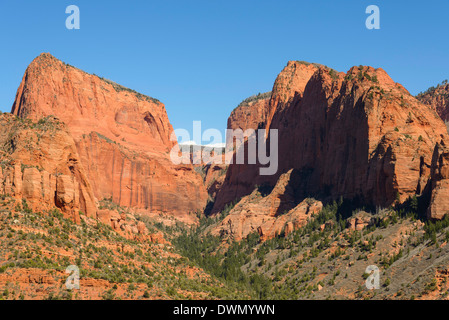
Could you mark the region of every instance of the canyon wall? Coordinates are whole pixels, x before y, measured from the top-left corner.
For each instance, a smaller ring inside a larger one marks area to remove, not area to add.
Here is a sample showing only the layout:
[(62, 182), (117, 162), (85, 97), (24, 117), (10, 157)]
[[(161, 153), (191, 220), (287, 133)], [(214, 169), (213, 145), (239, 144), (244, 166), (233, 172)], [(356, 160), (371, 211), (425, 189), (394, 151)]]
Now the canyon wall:
[(418, 100), (434, 109), (438, 114), (445, 122), (449, 122), (449, 86), (447, 80), (440, 84), (435, 87), (429, 88), (426, 92), (418, 94), (417, 97)]
[(2, 114), (0, 118), (1, 129), (0, 136), (0, 194), (10, 195), (19, 200), (25, 199), (32, 210), (50, 210), (55, 207), (59, 207), (65, 216), (75, 221), (80, 222), (80, 211), (89, 217), (96, 218), (96, 206), (92, 187), (80, 161), (75, 144), (65, 125), (55, 118), (51, 117), (42, 118), (37, 122), (21, 119), (9, 114)]
[(37, 121), (43, 117), (53, 115), (65, 123), (76, 144), (82, 165), (85, 169), (95, 195), (96, 199), (111, 198), (120, 205), (170, 213), (179, 215), (202, 210), (206, 204), (207, 192), (200, 177), (193, 169), (192, 165), (175, 165), (170, 161), (169, 152), (176, 145), (176, 141), (169, 141), (173, 130), (163, 104), (157, 100), (143, 95), (105, 79), (84, 72), (60, 61), (49, 54), (44, 53), (35, 59), (27, 69), (17, 93), (11, 112), (20, 117)]
[[(279, 170), (274, 176), (260, 176), (259, 171), (260, 165), (230, 165), (225, 181), (216, 199), (214, 213), (222, 210), (224, 205), (251, 193), (257, 185), (267, 184), (274, 186), (280, 175), (294, 168), (301, 179), (296, 190), (298, 198), (316, 197), (321, 200), (329, 200), (341, 197), (348, 199), (359, 199), (361, 203), (387, 207), (397, 200), (404, 201), (407, 197), (421, 194), (430, 180), (432, 157), (435, 145), (448, 135), (443, 122), (431, 108), (421, 103), (402, 86), (391, 79), (384, 70), (361, 66), (351, 68), (345, 75), (323, 66), (293, 62), (289, 62), (276, 80), (270, 101), (266, 129), (277, 129), (279, 136)], [(308, 72), (299, 72), (298, 69), (315, 70), (310, 77)]]

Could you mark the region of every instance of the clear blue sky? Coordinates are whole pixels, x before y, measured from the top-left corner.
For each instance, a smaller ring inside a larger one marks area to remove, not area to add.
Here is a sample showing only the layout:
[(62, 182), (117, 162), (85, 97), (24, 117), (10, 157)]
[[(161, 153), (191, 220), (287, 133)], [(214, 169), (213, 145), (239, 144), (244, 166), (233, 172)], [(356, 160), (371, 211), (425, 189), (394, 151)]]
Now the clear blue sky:
[[(191, 129), (193, 120), (202, 120), (204, 129), (209, 128), (225, 129), (227, 118), (232, 109), (243, 99), (259, 92), (270, 91), (277, 75), (290, 59), (321, 63), (345, 72), (352, 66), (361, 64), (384, 68), (394, 80), (402, 83), (413, 95), (449, 77), (449, 48), (448, 33), (449, 0), (410, 1), (394, 0), (343, 0), (291, 1), (237, 0), (124, 1), (2, 0), (0, 5), (1, 64), (0, 79), (0, 111), (10, 111), (16, 91), (27, 65), (42, 52), (49, 52), (58, 58), (90, 73), (94, 73), (161, 100), (166, 106), (171, 122), (175, 128)], [(65, 7), (71, 4), (79, 5), (81, 13), (81, 30), (67, 30), (65, 26)], [(381, 12), (381, 30), (369, 30), (365, 29), (366, 7), (371, 4), (379, 5)]]

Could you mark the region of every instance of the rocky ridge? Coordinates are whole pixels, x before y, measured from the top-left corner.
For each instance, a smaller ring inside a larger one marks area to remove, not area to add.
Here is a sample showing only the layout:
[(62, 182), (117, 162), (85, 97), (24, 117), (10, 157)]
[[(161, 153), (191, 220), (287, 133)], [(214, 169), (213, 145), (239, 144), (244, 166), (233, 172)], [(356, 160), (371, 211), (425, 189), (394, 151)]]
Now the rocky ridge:
[(449, 122), (449, 85), (446, 80), (439, 84), (435, 87), (431, 87), (425, 92), (421, 93), (416, 96), (418, 100), (434, 109), (438, 114), (445, 122)]

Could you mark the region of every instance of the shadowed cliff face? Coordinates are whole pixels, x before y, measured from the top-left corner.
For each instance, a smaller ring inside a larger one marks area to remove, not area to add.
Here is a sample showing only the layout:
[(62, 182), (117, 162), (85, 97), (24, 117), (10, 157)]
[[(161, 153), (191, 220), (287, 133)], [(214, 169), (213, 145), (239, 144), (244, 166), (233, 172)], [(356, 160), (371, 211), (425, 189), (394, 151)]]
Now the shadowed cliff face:
[(205, 205), (207, 194), (200, 176), (195, 173), (190, 165), (176, 166), (170, 162), (169, 151), (177, 143), (169, 140), (173, 129), (168, 119), (164, 105), (155, 99), (145, 96), (107, 80), (86, 73), (71, 66), (67, 65), (48, 54), (42, 54), (33, 61), (27, 69), (17, 93), (16, 99), (12, 108), (12, 113), (21, 117), (37, 120), (48, 115), (55, 115), (66, 124), (75, 141), (82, 164), (93, 187), (95, 196), (99, 199), (112, 197), (117, 204), (122, 205), (179, 214), (202, 210)]
[[(361, 199), (364, 203), (386, 207), (398, 199), (402, 202), (409, 196), (421, 193), (429, 181), (432, 156), (435, 144), (447, 135), (445, 125), (434, 111), (414, 98), (401, 85), (396, 83), (382, 70), (369, 67), (353, 67), (346, 75), (322, 66), (313, 66), (316, 71), (308, 78), (307, 72), (298, 72), (298, 68), (309, 68), (311, 65), (296, 65), (290, 62), (277, 78), (273, 91), (268, 114), (273, 113), (265, 128), (279, 130), (279, 170), (275, 176), (259, 176), (259, 165), (231, 165), (223, 186), (217, 196), (214, 212), (221, 210), (225, 204), (251, 193), (256, 185), (269, 184), (273, 186), (281, 174), (293, 168), (301, 177), (297, 192), (303, 197), (312, 196), (327, 200), (343, 197), (349, 199)], [(307, 83), (303, 90), (286, 90), (293, 87), (301, 88), (303, 83)]]
[(430, 188), (431, 192), (430, 203), (427, 212), (427, 217), (431, 219), (442, 219), (445, 215), (449, 214), (449, 154), (448, 141), (442, 139), (435, 147), (432, 160), (431, 171), (431, 181)]
[(431, 108), (435, 110), (438, 114), (445, 122), (449, 122), (449, 85), (446, 81), (441, 84), (437, 85), (437, 87), (433, 87), (429, 88), (426, 92), (417, 95), (417, 99), (423, 103), (430, 106)]

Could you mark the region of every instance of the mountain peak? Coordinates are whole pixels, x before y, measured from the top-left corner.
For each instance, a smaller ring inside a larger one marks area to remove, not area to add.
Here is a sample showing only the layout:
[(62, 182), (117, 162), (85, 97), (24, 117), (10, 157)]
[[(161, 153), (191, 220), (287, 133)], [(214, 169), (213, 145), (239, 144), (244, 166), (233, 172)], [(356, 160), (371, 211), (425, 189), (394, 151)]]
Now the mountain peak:
[(54, 115), (66, 124), (79, 149), (81, 161), (91, 179), (97, 199), (112, 198), (117, 204), (153, 210), (161, 210), (181, 215), (199, 210), (204, 206), (207, 197), (206, 190), (198, 187), (201, 177), (194, 172), (192, 168), (186, 167), (182, 175), (178, 172), (179, 168), (171, 163), (168, 152), (177, 144), (170, 139), (173, 129), (170, 123), (164, 105), (158, 101), (110, 81), (82, 71), (59, 60), (46, 52), (35, 58), (27, 69), (17, 93), (11, 112), (19, 117), (38, 121), (44, 117)]

